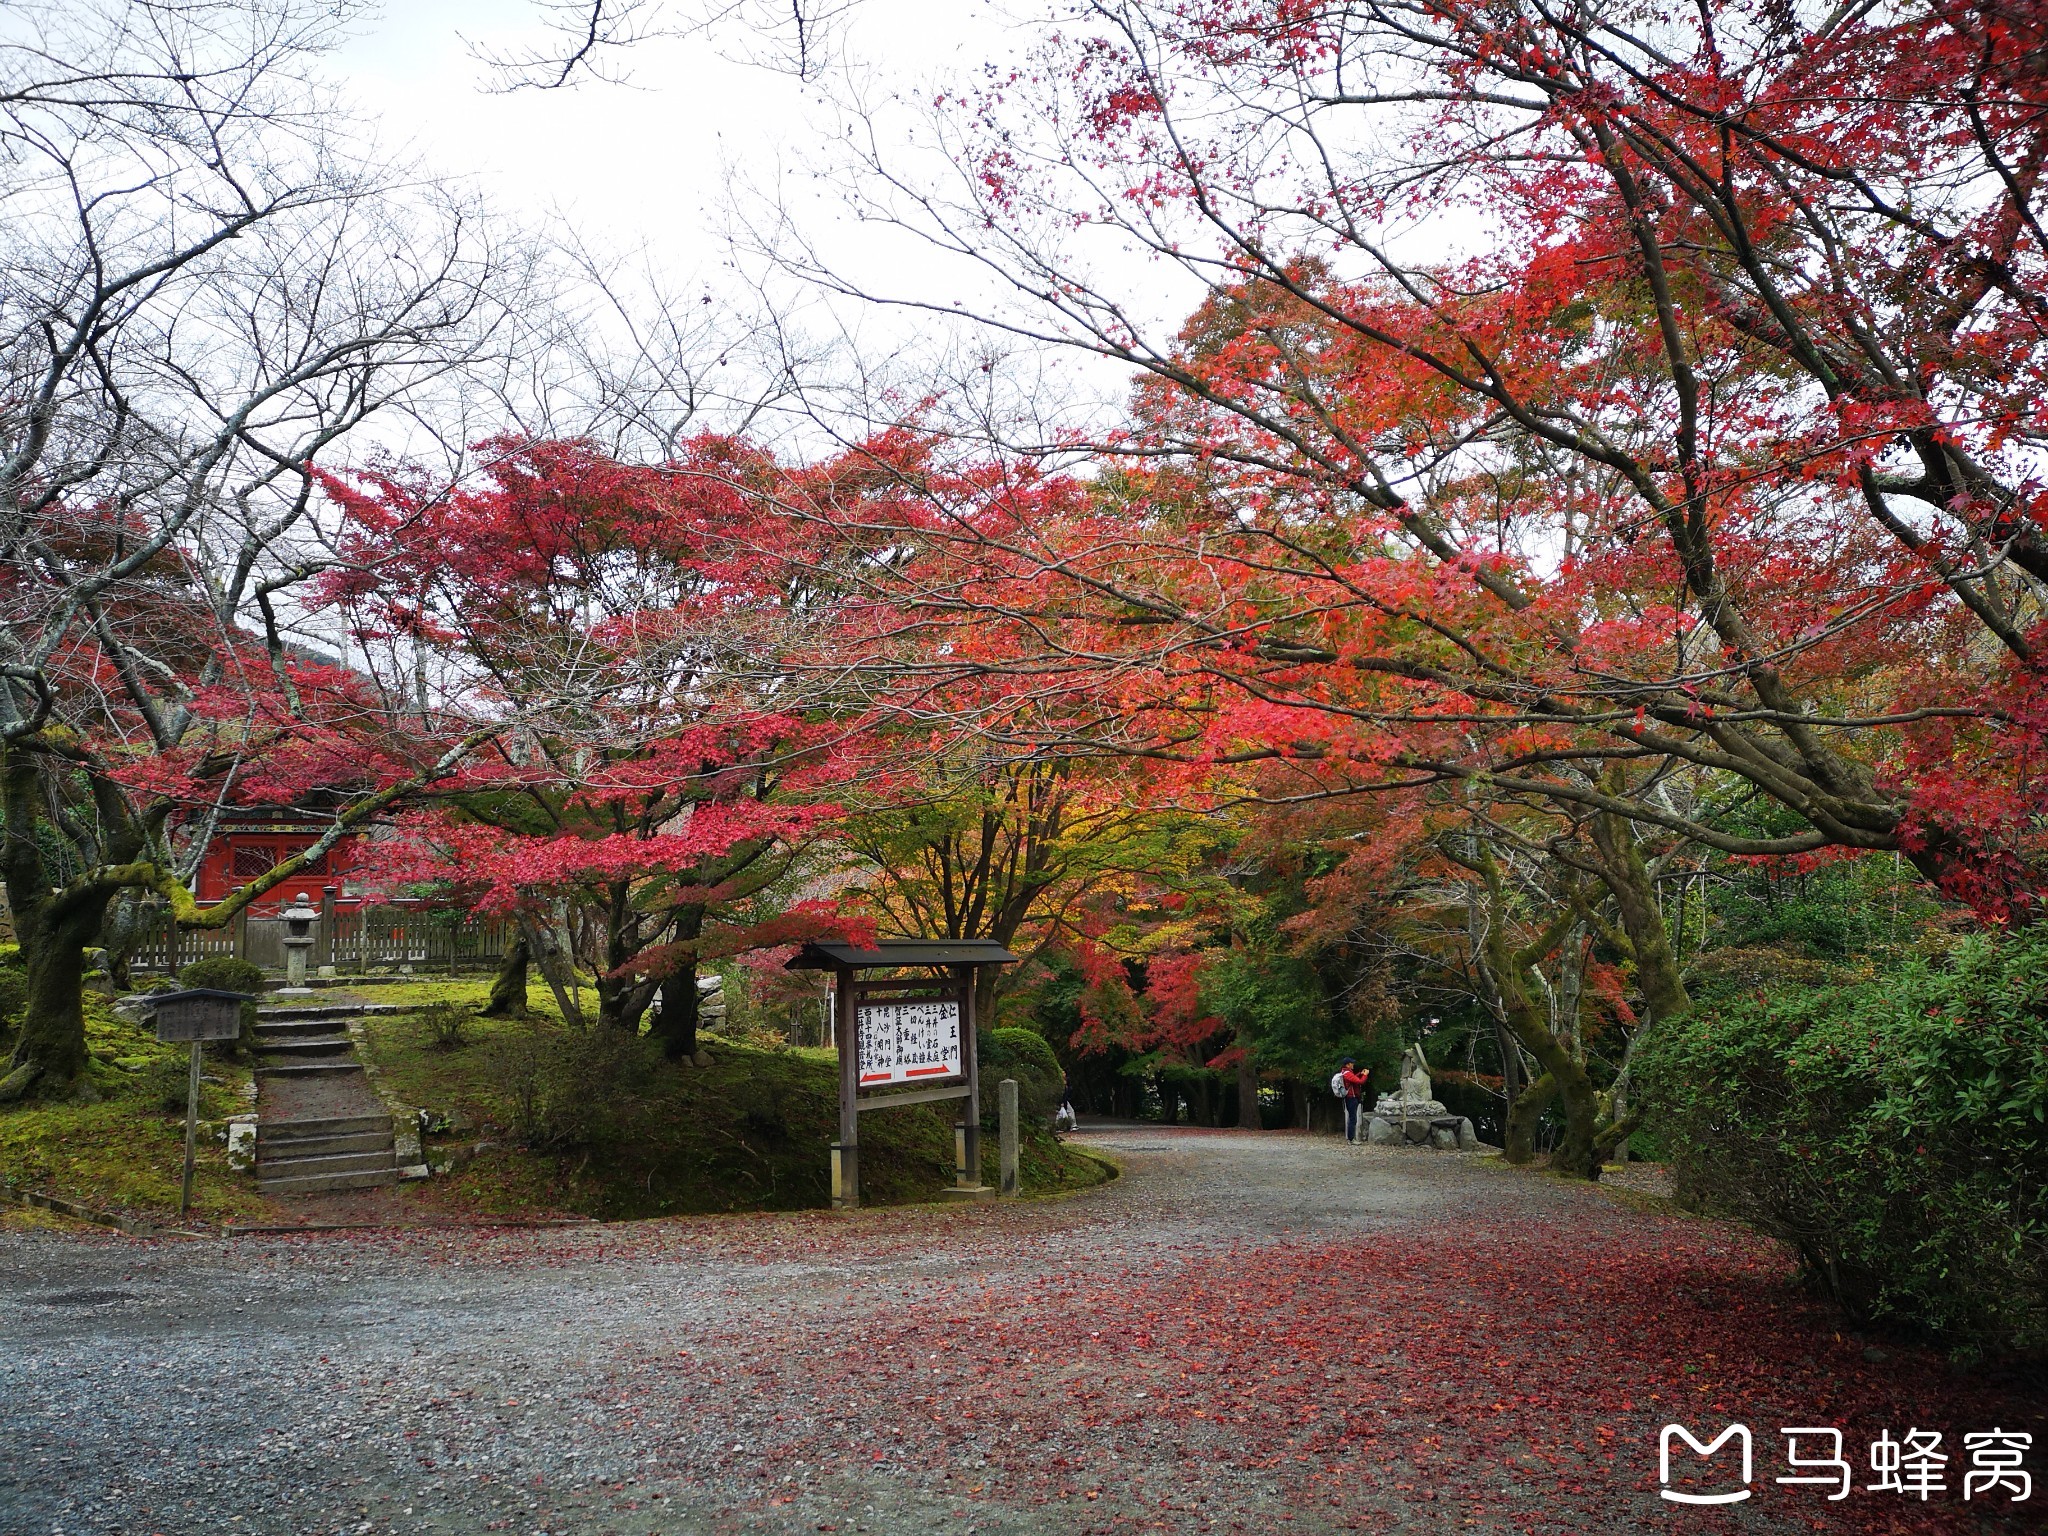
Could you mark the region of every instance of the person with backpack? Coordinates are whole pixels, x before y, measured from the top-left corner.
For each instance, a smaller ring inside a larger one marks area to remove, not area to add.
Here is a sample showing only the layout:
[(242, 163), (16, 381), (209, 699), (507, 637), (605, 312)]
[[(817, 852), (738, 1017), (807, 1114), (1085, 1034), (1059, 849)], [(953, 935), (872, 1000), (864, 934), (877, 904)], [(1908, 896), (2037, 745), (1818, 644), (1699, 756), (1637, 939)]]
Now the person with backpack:
[(1332, 1093), (1343, 1101), (1345, 1117), (1345, 1137), (1348, 1144), (1356, 1144), (1363, 1096), (1369, 1077), (1369, 1070), (1358, 1070), (1355, 1059), (1347, 1058), (1339, 1071), (1333, 1075), (1330, 1085)]

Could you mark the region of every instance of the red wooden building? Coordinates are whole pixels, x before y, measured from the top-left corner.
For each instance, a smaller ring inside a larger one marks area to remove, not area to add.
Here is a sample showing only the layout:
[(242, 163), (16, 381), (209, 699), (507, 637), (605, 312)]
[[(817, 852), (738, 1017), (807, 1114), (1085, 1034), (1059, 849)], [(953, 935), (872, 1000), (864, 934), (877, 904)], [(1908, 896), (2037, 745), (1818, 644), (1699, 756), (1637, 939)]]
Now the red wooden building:
[[(287, 810), (247, 810), (224, 816), (199, 867), (194, 896), (201, 906), (219, 902), (242, 885), (265, 874), (277, 864), (312, 845), (328, 828)], [(318, 906), (324, 893), (331, 893), (336, 908), (351, 908), (361, 904), (361, 890), (353, 878), (359, 842), (357, 834), (346, 835), (316, 863), (251, 903), (250, 912), (267, 915), (288, 904), (303, 890)]]

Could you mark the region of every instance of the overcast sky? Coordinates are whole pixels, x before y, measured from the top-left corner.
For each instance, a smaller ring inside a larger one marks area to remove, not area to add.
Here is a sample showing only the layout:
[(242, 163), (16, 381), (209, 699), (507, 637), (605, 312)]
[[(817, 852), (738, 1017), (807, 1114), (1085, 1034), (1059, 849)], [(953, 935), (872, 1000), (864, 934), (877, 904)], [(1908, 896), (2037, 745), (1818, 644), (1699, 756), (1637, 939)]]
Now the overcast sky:
[[(817, 93), (784, 73), (739, 61), (747, 34), (648, 41), (608, 61), (632, 71), (629, 85), (587, 81), (572, 89), (492, 94), (470, 44), (502, 50), (539, 37), (528, 0), (389, 0), (380, 18), (335, 60), (338, 73), (393, 147), (408, 146), (436, 173), (477, 177), (500, 206), (540, 215), (559, 208), (592, 242), (613, 250), (650, 249), (673, 282), (718, 266), (731, 198), (727, 174), (762, 188), (781, 182), (801, 199), (832, 117)], [(985, 0), (865, 0), (850, 16), (844, 48), (877, 76), (901, 84), (958, 76), (1011, 49), (1015, 36)], [(829, 203), (814, 200), (804, 212), (812, 225), (838, 217)]]

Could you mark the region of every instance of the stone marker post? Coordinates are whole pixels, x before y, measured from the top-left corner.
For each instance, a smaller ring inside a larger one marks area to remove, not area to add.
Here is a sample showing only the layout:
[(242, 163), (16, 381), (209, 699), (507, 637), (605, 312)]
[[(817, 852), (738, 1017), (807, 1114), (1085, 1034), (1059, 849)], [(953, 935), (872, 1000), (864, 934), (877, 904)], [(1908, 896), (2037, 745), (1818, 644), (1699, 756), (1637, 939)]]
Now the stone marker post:
[(1019, 1084), (1014, 1078), (1003, 1078), (998, 1085), (1000, 1193), (1005, 1197), (1015, 1197), (1019, 1191), (1018, 1161), (1019, 1157)]

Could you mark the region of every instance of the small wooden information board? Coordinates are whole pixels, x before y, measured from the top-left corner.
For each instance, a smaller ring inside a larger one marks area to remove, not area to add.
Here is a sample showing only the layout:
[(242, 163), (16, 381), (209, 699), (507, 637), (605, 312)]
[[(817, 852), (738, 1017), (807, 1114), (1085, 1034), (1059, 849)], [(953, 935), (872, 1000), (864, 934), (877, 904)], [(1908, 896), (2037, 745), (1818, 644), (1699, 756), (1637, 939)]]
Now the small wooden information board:
[(154, 1021), (156, 1037), (160, 1043), (189, 1043), (234, 1038), (240, 1033), (240, 1011), (243, 1004), (252, 1000), (250, 995), (214, 989), (190, 989), (156, 995), (154, 999)]
[[(829, 970), (834, 975), (834, 1035), (840, 1063), (840, 1137), (833, 1147), (832, 1191), (835, 1208), (852, 1208), (859, 1204), (858, 1119), (861, 1112), (950, 1099), (964, 1100), (956, 1129), (956, 1188), (980, 1193), (980, 1110), (973, 996), (980, 966), (1013, 963), (1019, 958), (992, 940), (928, 940), (891, 937), (866, 946), (828, 942), (807, 943), (787, 968)], [(862, 972), (889, 972), (889, 976), (867, 979)]]
[(190, 1055), (184, 1155), (179, 1212), (182, 1219), (189, 1209), (194, 1170), (197, 1116), (204, 1041), (235, 1038), (239, 1033), (242, 1006), (254, 1000), (252, 995), (216, 989), (201, 988), (158, 994), (153, 998), (156, 1039), (164, 1043), (190, 1043)]

